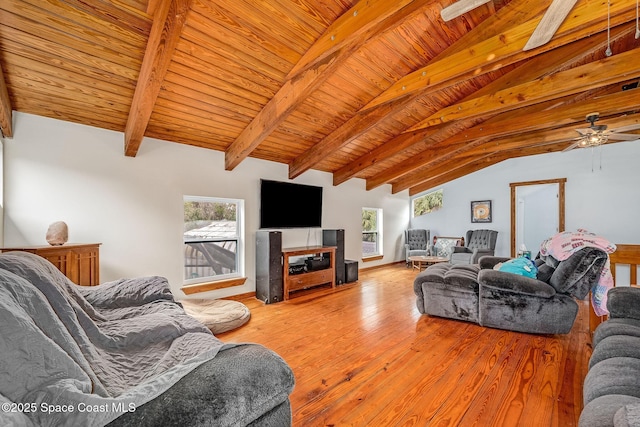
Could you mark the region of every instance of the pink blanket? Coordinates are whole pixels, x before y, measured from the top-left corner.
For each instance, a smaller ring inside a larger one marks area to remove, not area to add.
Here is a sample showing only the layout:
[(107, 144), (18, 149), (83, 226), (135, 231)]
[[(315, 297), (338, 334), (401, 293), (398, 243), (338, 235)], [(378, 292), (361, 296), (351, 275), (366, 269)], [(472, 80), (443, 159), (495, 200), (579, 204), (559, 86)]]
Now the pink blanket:
[[(540, 250), (541, 255), (550, 255), (560, 261), (567, 259), (574, 253), (579, 250), (586, 247), (595, 247), (600, 249), (609, 254), (615, 252), (616, 246), (605, 239), (583, 229), (579, 229), (574, 232), (565, 231), (557, 234), (544, 241), (541, 245)], [(608, 310), (606, 309), (607, 293), (613, 286), (613, 278), (611, 274), (609, 258), (608, 257), (598, 282), (592, 289), (591, 296), (591, 302), (595, 312), (598, 316), (608, 314)]]

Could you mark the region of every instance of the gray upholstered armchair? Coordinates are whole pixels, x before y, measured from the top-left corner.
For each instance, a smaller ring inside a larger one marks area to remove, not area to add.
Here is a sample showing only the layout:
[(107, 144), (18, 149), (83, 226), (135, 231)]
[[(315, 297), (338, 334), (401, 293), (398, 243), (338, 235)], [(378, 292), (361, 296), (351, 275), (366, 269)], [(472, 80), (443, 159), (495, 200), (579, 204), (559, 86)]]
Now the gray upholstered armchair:
[(430, 234), (429, 230), (421, 229), (407, 229), (405, 232), (405, 245), (406, 261), (408, 266), (410, 256), (424, 256), (428, 255)]
[(487, 255), (494, 256), (498, 232), (493, 230), (470, 230), (466, 232), (465, 246), (461, 247), (454, 247), (449, 261), (453, 264), (477, 264), (480, 257)]

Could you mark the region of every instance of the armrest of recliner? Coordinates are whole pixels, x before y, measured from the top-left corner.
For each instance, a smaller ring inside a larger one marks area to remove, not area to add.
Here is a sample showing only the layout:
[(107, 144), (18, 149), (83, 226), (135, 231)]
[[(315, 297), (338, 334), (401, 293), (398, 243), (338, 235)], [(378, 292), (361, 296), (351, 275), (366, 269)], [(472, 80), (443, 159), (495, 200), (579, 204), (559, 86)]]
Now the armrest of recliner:
[(488, 248), (475, 248), (477, 249), (473, 249), (473, 251), (471, 259), (471, 263), (474, 264), (478, 263), (480, 258), (484, 256), (493, 255), (494, 251)]
[(486, 287), (501, 291), (517, 294), (547, 298), (553, 297), (556, 293), (555, 289), (551, 286), (539, 280), (511, 273), (490, 269), (480, 270), (478, 277), (478, 281), (481, 288)]
[(453, 251), (452, 253), (471, 253), (474, 252), (470, 249), (466, 247), (462, 246), (454, 246), (452, 247)]
[(501, 257), (489, 255), (484, 255), (479, 258), (478, 263), (481, 269), (492, 269), (499, 263), (508, 261), (512, 258), (508, 257)]
[(607, 308), (609, 311), (609, 318), (628, 318), (640, 320), (640, 288), (632, 287), (616, 287), (609, 290), (607, 294)]

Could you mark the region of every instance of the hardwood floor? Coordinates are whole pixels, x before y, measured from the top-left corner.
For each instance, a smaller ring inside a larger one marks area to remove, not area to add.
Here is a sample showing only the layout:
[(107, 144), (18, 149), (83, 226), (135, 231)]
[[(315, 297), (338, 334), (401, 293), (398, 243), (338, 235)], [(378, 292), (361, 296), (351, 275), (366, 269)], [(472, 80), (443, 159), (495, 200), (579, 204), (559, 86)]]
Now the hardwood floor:
[(281, 303), (266, 305), (254, 298), (241, 299), (251, 308), (252, 319), (242, 328), (218, 335), (225, 342), (254, 342), (263, 344), (280, 354), (294, 370), (296, 385), (291, 397), (294, 426), (521, 426), (577, 426), (582, 404), (582, 385), (591, 351), (591, 342), (588, 326), (588, 305), (582, 304), (574, 327), (569, 335), (540, 336), (490, 329), (469, 323), (420, 315), (416, 308), (412, 282), (417, 272), (400, 264), (361, 272), (359, 282), (340, 286), (335, 290), (322, 290), (306, 293)]

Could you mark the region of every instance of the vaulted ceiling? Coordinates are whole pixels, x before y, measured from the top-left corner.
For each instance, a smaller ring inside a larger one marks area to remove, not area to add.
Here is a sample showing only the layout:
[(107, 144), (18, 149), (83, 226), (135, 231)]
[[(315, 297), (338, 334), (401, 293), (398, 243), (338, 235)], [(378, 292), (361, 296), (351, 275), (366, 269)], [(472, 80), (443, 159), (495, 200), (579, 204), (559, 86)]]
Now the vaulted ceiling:
[[(292, 179), (311, 169), (332, 173), (335, 186), (355, 177), (365, 179), (367, 190), (389, 183), (394, 193), (407, 189), (414, 194), (510, 158), (560, 151), (574, 143), (577, 128), (586, 127), (585, 116), (596, 110), (609, 129), (640, 124), (640, 89), (632, 89), (640, 78), (640, 41), (634, 37), (637, 24), (636, 0), (605, 1), (578, 0), (549, 43), (528, 51), (522, 50), (552, 0), (493, 0), (445, 23), (439, 12), (454, 0), (1, 0), (0, 11), (0, 127), (5, 137), (13, 136), (12, 110), (124, 132), (123, 155), (136, 156), (146, 136), (225, 152), (225, 169), (233, 170), (248, 156), (287, 164)], [(614, 55), (604, 54), (609, 45)]]

